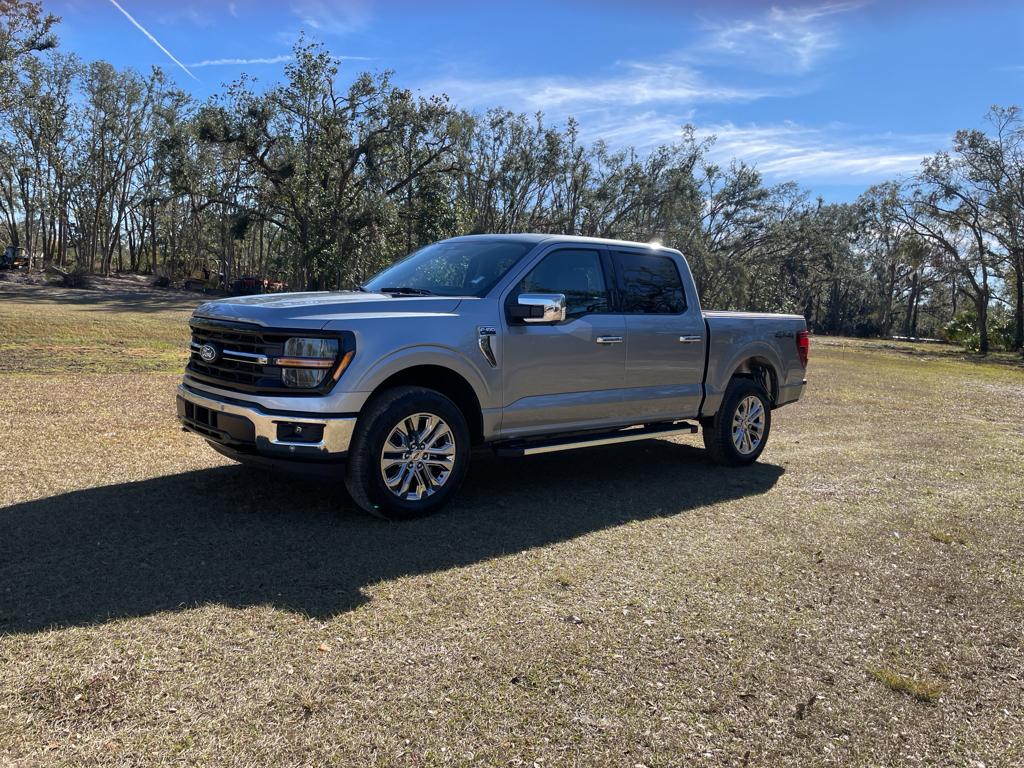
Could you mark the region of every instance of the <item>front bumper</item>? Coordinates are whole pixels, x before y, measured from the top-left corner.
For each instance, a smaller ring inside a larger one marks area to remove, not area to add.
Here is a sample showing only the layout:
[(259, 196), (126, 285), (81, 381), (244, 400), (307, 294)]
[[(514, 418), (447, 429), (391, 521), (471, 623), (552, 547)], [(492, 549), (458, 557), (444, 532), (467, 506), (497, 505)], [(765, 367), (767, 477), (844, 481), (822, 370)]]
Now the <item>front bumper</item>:
[(183, 383), (177, 389), (177, 414), (184, 428), (234, 452), (256, 454), (277, 458), (329, 461), (343, 458), (348, 451), (356, 423), (356, 416), (325, 416), (302, 412), (266, 411), (252, 403), (203, 392)]

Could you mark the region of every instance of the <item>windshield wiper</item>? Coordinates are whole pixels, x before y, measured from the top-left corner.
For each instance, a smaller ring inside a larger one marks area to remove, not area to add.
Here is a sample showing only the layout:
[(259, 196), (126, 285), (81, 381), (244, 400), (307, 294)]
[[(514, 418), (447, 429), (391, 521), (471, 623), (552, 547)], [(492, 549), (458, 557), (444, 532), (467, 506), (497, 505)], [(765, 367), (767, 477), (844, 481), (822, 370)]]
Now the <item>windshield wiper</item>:
[(379, 293), (385, 293), (403, 295), (426, 296), (430, 296), (435, 295), (430, 291), (425, 289), (413, 287), (386, 287), (379, 289)]

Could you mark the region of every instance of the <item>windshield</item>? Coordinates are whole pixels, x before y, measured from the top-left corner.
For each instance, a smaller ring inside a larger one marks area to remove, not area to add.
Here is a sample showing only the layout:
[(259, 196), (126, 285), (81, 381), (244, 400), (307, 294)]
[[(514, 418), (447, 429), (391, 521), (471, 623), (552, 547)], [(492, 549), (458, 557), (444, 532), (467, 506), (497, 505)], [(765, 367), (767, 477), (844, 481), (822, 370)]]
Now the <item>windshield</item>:
[(380, 292), (393, 292), (426, 295), (483, 297), (509, 269), (534, 247), (534, 243), (494, 240), (452, 241), (432, 244), (414, 253), (381, 272), (361, 286), (364, 290)]

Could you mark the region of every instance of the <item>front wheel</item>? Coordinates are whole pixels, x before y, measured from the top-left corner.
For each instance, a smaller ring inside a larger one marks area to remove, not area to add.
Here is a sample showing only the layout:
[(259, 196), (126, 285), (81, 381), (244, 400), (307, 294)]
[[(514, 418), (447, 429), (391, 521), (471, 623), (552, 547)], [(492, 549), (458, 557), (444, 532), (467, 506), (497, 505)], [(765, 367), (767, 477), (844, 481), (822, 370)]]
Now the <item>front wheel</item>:
[(771, 417), (770, 399), (764, 389), (752, 379), (736, 378), (728, 386), (720, 408), (713, 418), (702, 421), (702, 433), (705, 447), (713, 461), (721, 465), (736, 466), (754, 463), (764, 449), (770, 433)]
[(360, 415), (350, 448), (346, 471), (346, 485), (354, 501), (367, 512), (388, 519), (409, 519), (431, 514), (448, 502), (461, 484), (467, 470), (470, 450), (469, 430), (461, 410), (448, 398), (436, 391), (419, 387), (403, 386), (381, 392), (369, 403)]

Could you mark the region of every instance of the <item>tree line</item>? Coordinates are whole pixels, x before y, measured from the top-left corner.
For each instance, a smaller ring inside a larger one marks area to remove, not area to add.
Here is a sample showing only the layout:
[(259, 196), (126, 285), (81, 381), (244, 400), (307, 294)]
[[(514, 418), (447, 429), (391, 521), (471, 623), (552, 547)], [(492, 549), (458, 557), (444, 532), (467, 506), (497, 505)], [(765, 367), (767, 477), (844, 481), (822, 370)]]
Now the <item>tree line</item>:
[(646, 153), (581, 140), (576, 121), (551, 126), (543, 117), (494, 108), (481, 114), (461, 109), (442, 95), (425, 97), (394, 85), (388, 73), (342, 78), (337, 60), (320, 44), (300, 39), (281, 82), (262, 89), (246, 75), (202, 103), (174, 86), (158, 68), (144, 74), (100, 61), (87, 63), (59, 49), (54, 32), (59, 21), (33, 0), (0, 0), (0, 244), (24, 247), (39, 264), (86, 274), (147, 273), (172, 281), (201, 272), (230, 278), (250, 274), (284, 280), (294, 288), (351, 288), (396, 258), (440, 238), (475, 232), (547, 232), (662, 242), (686, 253), (706, 307), (801, 313), (816, 332), (870, 336), (946, 336), (981, 350), (1024, 347), (1024, 121), (1018, 107), (993, 107), (981, 128), (957, 131), (949, 148), (925, 159), (916, 174), (870, 187), (853, 203), (825, 203), (793, 183), (767, 184), (756, 168), (740, 160), (714, 162), (713, 140), (684, 125), (676, 141)]

